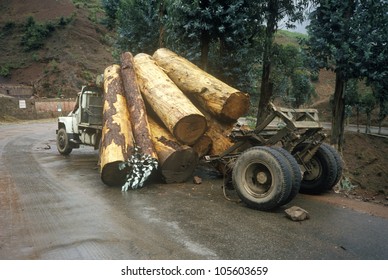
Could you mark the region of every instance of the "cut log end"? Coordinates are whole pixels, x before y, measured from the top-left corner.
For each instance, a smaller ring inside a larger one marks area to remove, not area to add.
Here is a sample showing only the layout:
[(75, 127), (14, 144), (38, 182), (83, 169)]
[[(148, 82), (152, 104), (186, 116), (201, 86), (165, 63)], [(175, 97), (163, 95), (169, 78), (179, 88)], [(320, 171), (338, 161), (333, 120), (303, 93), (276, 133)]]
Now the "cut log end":
[(160, 168), (163, 178), (166, 183), (181, 183), (187, 181), (192, 175), (198, 163), (198, 156), (196, 152), (192, 148), (188, 147), (183, 147), (180, 149), (173, 153), (165, 160)]
[(101, 171), (101, 178), (104, 183), (109, 186), (115, 187), (116, 186), (122, 186), (125, 182), (126, 173), (119, 169), (119, 165), (123, 162), (121, 161), (115, 161), (105, 164)]
[(205, 117), (201, 115), (197, 114), (191, 114), (179, 120), (175, 126), (173, 133), (177, 140), (188, 145), (192, 145), (204, 134), (207, 128), (207, 122)]
[(244, 115), (248, 112), (250, 106), (250, 102), (249, 97), (247, 94), (240, 92), (234, 92), (236, 93), (232, 93), (226, 101), (221, 112), (221, 118), (222, 118), (226, 121), (235, 121), (239, 118)]

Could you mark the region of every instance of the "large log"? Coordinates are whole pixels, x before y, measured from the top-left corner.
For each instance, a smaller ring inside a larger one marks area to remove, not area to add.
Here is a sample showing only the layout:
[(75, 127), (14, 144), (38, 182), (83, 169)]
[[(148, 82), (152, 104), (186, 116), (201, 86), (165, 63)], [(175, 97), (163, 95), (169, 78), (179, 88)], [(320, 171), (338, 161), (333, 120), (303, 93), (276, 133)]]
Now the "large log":
[(211, 138), (205, 133), (205, 134), (198, 139), (192, 147), (195, 152), (197, 153), (199, 158), (201, 158), (206, 155), (208, 155), (211, 149), (213, 142)]
[(216, 120), (209, 117), (208, 119), (207, 117), (208, 123), (208, 129), (205, 134), (206, 135), (212, 139), (212, 143), (213, 143), (209, 152), (210, 155), (220, 155), (233, 145), (234, 143), (230, 140), (229, 135), (232, 131), (233, 125), (223, 124), (222, 124)]
[(159, 169), (163, 178), (166, 183), (181, 183), (187, 181), (192, 175), (198, 163), (198, 155), (192, 148), (186, 145), (182, 145), (178, 143), (171, 133), (153, 119), (149, 117), (149, 122), (151, 130), (153, 136), (152, 139), (159, 158)]
[(145, 106), (144, 101), (140, 92), (136, 78), (136, 74), (134, 69), (134, 65), (133, 56), (130, 52), (126, 52), (121, 55), (121, 72), (122, 80), (125, 92), (126, 101), (129, 108), (130, 121), (132, 126), (133, 135), (137, 146), (140, 147), (142, 153), (149, 155), (153, 158), (157, 159), (157, 155), (155, 151), (154, 146), (151, 139), (151, 133), (149, 125)]
[(203, 108), (204, 108), (223, 121), (234, 121), (245, 114), (246, 114), (249, 108), (249, 96), (245, 93), (241, 92), (202, 70), (198, 67), (186, 59), (167, 49), (161, 48), (154, 53), (153, 58), (158, 64), (167, 74), (171, 79), (185, 94), (192, 95), (200, 102)]
[(126, 177), (126, 173), (119, 169), (119, 165), (124, 162), (127, 161), (131, 154), (133, 147), (133, 138), (131, 126), (129, 119), (129, 114), (121, 78), (120, 75), (120, 65), (113, 65), (106, 68), (104, 72), (104, 93), (103, 116), (103, 123), (101, 144), (100, 151), (100, 172), (102, 181), (109, 186), (116, 186), (124, 184)]
[(140, 89), (145, 98), (155, 112), (169, 130), (179, 142), (190, 145), (194, 143), (205, 133), (207, 125), (205, 117), (201, 113), (163, 71), (153, 60), (148, 54), (137, 54), (134, 58), (136, 72)]

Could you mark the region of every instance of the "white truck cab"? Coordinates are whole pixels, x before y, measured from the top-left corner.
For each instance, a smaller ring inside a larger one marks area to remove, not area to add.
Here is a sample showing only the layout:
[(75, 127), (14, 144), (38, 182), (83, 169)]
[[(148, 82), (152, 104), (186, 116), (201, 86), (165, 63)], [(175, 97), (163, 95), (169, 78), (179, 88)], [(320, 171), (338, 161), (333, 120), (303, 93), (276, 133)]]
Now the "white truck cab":
[(70, 154), (73, 148), (79, 148), (80, 144), (92, 146), (96, 149), (98, 149), (101, 137), (102, 125), (103, 97), (102, 89), (95, 86), (83, 86), (77, 97), (75, 107), (67, 116), (61, 117), (58, 118), (57, 142), (57, 148), (59, 152), (64, 155)]

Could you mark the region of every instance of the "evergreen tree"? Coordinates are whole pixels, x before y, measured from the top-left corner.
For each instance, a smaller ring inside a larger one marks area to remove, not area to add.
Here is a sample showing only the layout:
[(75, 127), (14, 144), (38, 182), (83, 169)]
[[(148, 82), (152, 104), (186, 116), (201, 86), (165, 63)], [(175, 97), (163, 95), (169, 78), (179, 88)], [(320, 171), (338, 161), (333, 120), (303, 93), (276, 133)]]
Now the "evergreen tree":
[(130, 51), (135, 54), (140, 52), (147, 53), (152, 55), (154, 51), (160, 47), (163, 25), (161, 11), (164, 1), (162, 0), (121, 0), (117, 13), (117, 44), (119, 49), (123, 51)]
[(310, 15), (311, 22), (308, 28), (309, 36), (309, 45), (311, 52), (321, 61), (321, 67), (325, 67), (336, 72), (336, 82), (334, 96), (334, 102), (332, 120), (332, 132), (331, 143), (336, 146), (338, 150), (342, 150), (344, 138), (345, 104), (345, 99), (344, 88), (348, 80), (352, 78), (357, 78), (366, 77), (368, 82), (387, 80), (388, 70), (387, 40), (388, 38), (388, 8), (385, 0), (348, 0), (344, 1), (328, 0), (320, 0), (318, 8)]
[(306, 0), (269, 0), (267, 1), (262, 1), (261, 12), (264, 16), (264, 20), (266, 24), (264, 40), (263, 57), (263, 67), (261, 80), (260, 97), (258, 106), (257, 125), (258, 125), (265, 119), (268, 114), (268, 105), (273, 95), (274, 83), (273, 85), (272, 69), (274, 36), (278, 28), (279, 23), (285, 18), (289, 18), (286, 23), (287, 26), (292, 26), (292, 23), (298, 21), (302, 21), (304, 17), (303, 13), (310, 1)]

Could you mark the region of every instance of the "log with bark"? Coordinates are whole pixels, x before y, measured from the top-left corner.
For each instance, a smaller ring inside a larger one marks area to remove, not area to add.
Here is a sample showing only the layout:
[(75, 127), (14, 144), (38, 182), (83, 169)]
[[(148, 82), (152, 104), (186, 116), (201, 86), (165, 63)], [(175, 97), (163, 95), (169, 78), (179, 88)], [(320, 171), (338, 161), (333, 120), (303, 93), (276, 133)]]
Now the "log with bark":
[(153, 170), (157, 168), (157, 155), (152, 142), (152, 137), (147, 117), (146, 107), (137, 82), (134, 66), (133, 56), (129, 51), (121, 54), (121, 75), (128, 107), (129, 111), (129, 117), (135, 142), (135, 152), (126, 165), (131, 171), (131, 176), (128, 177), (127, 183), (123, 186), (123, 190), (127, 190), (130, 186), (132, 188), (141, 187), (151, 174)]
[(195, 143), (205, 132), (207, 125), (205, 117), (201, 113), (184, 94), (171, 80), (155, 62), (152, 57), (146, 54), (137, 54), (134, 58), (136, 72), (141, 92), (149, 104), (168, 129), (179, 142), (190, 145)]
[(221, 120), (226, 121), (234, 121), (245, 114), (246, 114), (249, 108), (249, 96), (246, 94), (228, 85), (204, 71), (186, 59), (167, 49), (161, 48), (154, 53), (153, 58), (157, 63), (167, 74), (171, 79), (185, 94), (194, 96), (201, 104), (201, 106)]
[(159, 158), (159, 169), (163, 178), (166, 183), (179, 183), (187, 181), (192, 175), (198, 163), (198, 155), (190, 146), (179, 144), (170, 132), (166, 129), (161, 124), (149, 117), (149, 122), (152, 134), (152, 139)]
[(148, 121), (146, 109), (145, 104), (140, 91), (136, 78), (136, 74), (134, 68), (134, 63), (132, 54), (130, 52), (126, 52), (121, 55), (121, 73), (125, 94), (126, 99), (129, 110), (130, 120), (135, 141), (136, 145), (141, 149), (144, 154), (148, 154), (152, 157), (157, 159), (157, 155), (155, 151), (154, 146), (151, 139), (151, 133)]
[(124, 185), (126, 178), (126, 174), (120, 168), (120, 164), (128, 160), (133, 150), (133, 138), (131, 126), (129, 119), (129, 114), (123, 87), (120, 75), (120, 65), (113, 65), (106, 68), (104, 72), (104, 94), (103, 113), (102, 136), (100, 150), (100, 172), (102, 181), (109, 186), (113, 186)]

